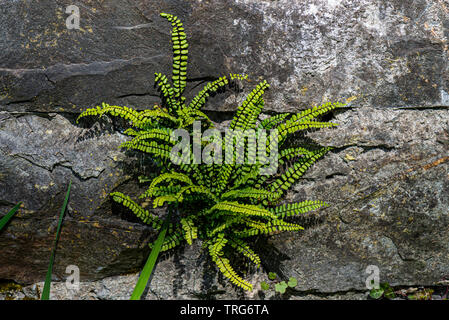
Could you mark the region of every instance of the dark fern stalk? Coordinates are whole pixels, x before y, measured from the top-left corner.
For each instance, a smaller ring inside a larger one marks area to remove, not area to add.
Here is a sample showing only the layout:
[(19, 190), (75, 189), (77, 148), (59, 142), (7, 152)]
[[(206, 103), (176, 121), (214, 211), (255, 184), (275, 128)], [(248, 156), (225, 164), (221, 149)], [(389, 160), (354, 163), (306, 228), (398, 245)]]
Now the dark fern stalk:
[[(232, 74), (209, 83), (187, 104), (183, 93), (186, 85), (188, 45), (182, 24), (176, 16), (163, 13), (160, 15), (172, 23), (173, 69), (171, 80), (159, 73), (155, 73), (155, 83), (160, 90), (162, 105), (149, 110), (138, 111), (127, 107), (104, 105), (83, 112), (79, 117), (111, 115), (128, 120), (130, 127), (124, 132), (132, 139), (122, 144), (122, 148), (138, 150), (146, 153), (163, 165), (160, 175), (153, 179), (147, 190), (141, 195), (139, 199), (151, 199), (154, 208), (175, 204), (179, 209), (179, 216), (169, 224), (162, 251), (169, 250), (184, 241), (191, 245), (195, 239), (200, 239), (221, 272), (234, 284), (246, 290), (252, 290), (252, 284), (241, 277), (230, 263), (231, 254), (239, 253), (259, 267), (262, 260), (249, 244), (250, 238), (259, 235), (269, 235), (284, 231), (301, 231), (303, 227), (284, 219), (326, 206), (325, 202), (318, 200), (287, 204), (280, 204), (285, 193), (314, 163), (331, 149), (327, 147), (312, 149), (287, 143), (289, 137), (296, 133), (315, 128), (334, 127), (334, 123), (316, 121), (320, 116), (344, 105), (337, 103), (328, 103), (294, 114), (286, 113), (275, 115), (260, 122), (259, 117), (264, 105), (263, 93), (270, 87), (266, 80), (259, 83), (238, 108), (229, 128), (233, 130), (278, 130), (279, 163), (284, 168), (271, 177), (261, 175), (260, 170), (265, 165), (259, 162), (251, 164), (175, 164), (170, 161), (170, 151), (177, 142), (171, 136), (175, 129), (183, 128), (192, 132), (192, 124), (199, 119), (206, 123), (204, 129), (214, 128), (213, 123), (201, 110), (209, 97), (234, 82), (247, 79), (244, 75)], [(129, 209), (145, 223), (160, 231), (163, 224), (161, 219), (123, 193), (113, 191), (111, 198)], [(274, 148), (274, 142), (270, 137), (267, 141), (267, 150)], [(241, 156), (235, 153), (234, 160)]]

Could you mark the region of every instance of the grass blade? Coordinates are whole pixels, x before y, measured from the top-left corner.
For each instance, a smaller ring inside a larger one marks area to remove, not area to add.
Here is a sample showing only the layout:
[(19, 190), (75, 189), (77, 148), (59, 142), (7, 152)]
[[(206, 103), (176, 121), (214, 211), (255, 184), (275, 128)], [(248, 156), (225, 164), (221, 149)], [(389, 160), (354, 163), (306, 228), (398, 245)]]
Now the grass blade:
[(15, 213), (19, 208), (22, 203), (23, 202), (20, 202), (14, 206), (0, 221), (0, 231), (6, 225), (13, 216)]
[(166, 218), (156, 241), (153, 247), (145, 265), (140, 275), (131, 297), (130, 300), (140, 300), (141, 297), (148, 283), (152, 273), (155, 264), (157, 260), (158, 256), (163, 244), (168, 227), (169, 223), (170, 215), (170, 211)]
[(43, 290), (42, 293), (41, 300), (49, 300), (50, 292), (51, 279), (54, 260), (55, 253), (60, 232), (65, 211), (68, 203), (70, 192), (72, 181), (70, 181), (64, 202), (61, 211), (58, 224), (57, 229), (56, 235), (54, 243), (47, 272)]

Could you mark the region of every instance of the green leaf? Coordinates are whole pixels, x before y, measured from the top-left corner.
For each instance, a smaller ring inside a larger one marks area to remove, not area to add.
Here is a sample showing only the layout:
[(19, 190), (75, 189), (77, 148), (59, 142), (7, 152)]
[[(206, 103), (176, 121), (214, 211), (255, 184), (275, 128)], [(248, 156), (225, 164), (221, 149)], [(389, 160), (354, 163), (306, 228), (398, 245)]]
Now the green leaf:
[(72, 181), (70, 181), (63, 205), (61, 211), (57, 228), (56, 236), (54, 242), (49, 264), (45, 280), (44, 287), (42, 293), (41, 300), (49, 300), (51, 283), (52, 272), (54, 261), (55, 254), (60, 233), (62, 226), (63, 218), (65, 213), (69, 198)]
[(396, 296), (393, 290), (393, 289), (390, 288), (389, 290), (384, 292), (384, 294), (385, 298), (389, 299), (393, 299), (397, 297)]
[(392, 289), (391, 288), (389, 284), (390, 283), (381, 283), (380, 286), (381, 289), (385, 291), (390, 290), (388, 289)]
[(141, 176), (138, 176), (139, 183), (143, 183), (150, 182), (154, 179), (150, 178), (149, 178), (143, 175), (139, 175)]
[(276, 284), (275, 287), (275, 291), (280, 293), (283, 294), (285, 293), (288, 286), (286, 282), (284, 281), (281, 282)]
[(0, 231), (6, 225), (13, 216), (15, 213), (19, 208), (22, 203), (23, 202), (20, 202), (14, 206), (0, 221)]
[(140, 275), (130, 300), (140, 300), (141, 297), (148, 283), (154, 268), (157, 259), (162, 247), (169, 224), (169, 220), (172, 213), (169, 212), (166, 218), (156, 241), (144, 267)]
[(382, 297), (383, 296), (384, 290), (381, 288), (377, 289), (373, 288), (370, 292), (369, 294), (371, 298), (376, 299), (378, 299)]
[(290, 277), (288, 282), (288, 286), (292, 288), (296, 287), (298, 283), (297, 279), (294, 277)]
[(267, 282), (263, 281), (261, 283), (261, 289), (265, 291), (269, 290), (269, 284)]
[(390, 299), (394, 299), (396, 296), (394, 292), (393, 287), (392, 289), (388, 283), (382, 283), (380, 286), (380, 288), (384, 290), (384, 292), (383, 294), (385, 298)]
[(269, 272), (268, 277), (270, 280), (275, 280), (277, 276), (277, 274), (273, 272)]

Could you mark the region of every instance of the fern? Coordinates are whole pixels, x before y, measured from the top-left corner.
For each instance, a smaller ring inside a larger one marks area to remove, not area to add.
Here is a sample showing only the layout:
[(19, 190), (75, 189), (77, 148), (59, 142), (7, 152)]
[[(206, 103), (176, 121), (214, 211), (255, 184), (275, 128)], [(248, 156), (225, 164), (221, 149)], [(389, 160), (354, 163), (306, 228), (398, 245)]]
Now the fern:
[(119, 192), (114, 192), (109, 195), (113, 198), (113, 200), (129, 209), (138, 217), (145, 223), (149, 224), (158, 231), (162, 225), (162, 221), (158, 217), (153, 215), (149, 211), (144, 209), (139, 205), (133, 201), (130, 197), (123, 194)]
[(198, 230), (197, 227), (195, 227), (192, 219), (186, 218), (184, 218), (180, 220), (184, 233), (186, 242), (190, 245), (192, 245), (192, 241), (197, 238), (197, 234)]
[(186, 85), (187, 75), (188, 46), (185, 32), (181, 21), (177, 17), (170, 14), (161, 13), (161, 16), (167, 19), (171, 23), (173, 27), (171, 36), (173, 45), (173, 64), (172, 79), (174, 90), (174, 97), (179, 98), (182, 94)]
[(229, 202), (225, 201), (217, 204), (212, 207), (211, 210), (216, 210), (221, 213), (234, 215), (249, 216), (256, 216), (264, 218), (276, 218), (274, 214), (268, 210), (253, 205), (243, 204), (236, 202)]
[(291, 204), (287, 204), (273, 208), (270, 208), (270, 211), (275, 214), (279, 218), (283, 218), (305, 213), (314, 210), (327, 206), (326, 202), (320, 201), (313, 201), (307, 200), (305, 201)]
[(231, 190), (223, 194), (222, 198), (228, 199), (226, 198), (237, 199), (252, 198), (258, 200), (269, 199), (273, 198), (273, 193), (269, 191), (250, 187), (250, 188)]
[[(222, 274), (233, 284), (246, 290), (252, 290), (252, 285), (239, 274), (230, 263), (232, 254), (240, 254), (258, 267), (262, 264), (260, 258), (251, 247), (251, 237), (259, 235), (270, 235), (285, 231), (300, 231), (304, 228), (286, 219), (328, 206), (320, 200), (278, 205), (284, 194), (296, 183), (315, 162), (332, 149), (327, 147), (311, 148), (296, 144), (302, 133), (309, 130), (337, 126), (330, 122), (320, 121), (321, 116), (344, 105), (337, 103), (326, 103), (294, 114), (288, 113), (277, 114), (260, 121), (260, 115), (265, 104), (263, 95), (270, 88), (266, 80), (258, 83), (239, 107), (229, 126), (236, 134), (231, 138), (222, 139), (220, 147), (223, 151), (231, 142), (237, 144), (241, 143), (251, 151), (256, 151), (244, 133), (252, 129), (258, 138), (263, 137), (264, 130), (273, 130), (277, 135), (271, 135), (262, 140), (267, 152), (258, 161), (252, 161), (251, 152), (246, 155), (233, 150), (230, 163), (220, 164), (200, 164), (193, 162), (193, 156), (188, 154), (184, 160), (191, 160), (189, 164), (169, 162), (170, 152), (177, 142), (173, 138), (174, 129), (184, 129), (193, 132), (192, 124), (202, 119), (202, 130), (214, 128), (214, 124), (201, 109), (210, 97), (232, 87), (238, 81), (247, 80), (247, 75), (235, 74), (221, 77), (208, 83), (189, 101), (183, 95), (187, 81), (188, 44), (182, 23), (176, 16), (164, 13), (160, 15), (172, 24), (173, 67), (171, 78), (161, 73), (155, 73), (155, 85), (160, 92), (161, 105), (156, 105), (151, 109), (138, 111), (128, 107), (112, 106), (105, 103), (100, 106), (89, 109), (80, 114), (78, 120), (85, 117), (100, 117), (107, 115), (124, 119), (129, 127), (123, 133), (130, 138), (120, 147), (145, 152), (160, 166), (158, 175), (148, 180), (150, 184), (138, 198), (152, 200), (154, 208), (166, 206), (169, 211), (176, 207), (177, 216), (173, 217), (162, 246), (162, 251), (171, 249), (184, 242), (190, 245), (197, 239), (201, 241)], [(112, 199), (127, 208), (143, 221), (158, 230), (162, 227), (162, 219), (120, 192), (112, 192)], [(263, 160), (277, 148), (279, 152), (279, 168), (270, 176), (261, 174), (268, 165)]]
[(329, 148), (322, 148), (306, 157), (300, 159), (291, 166), (290, 168), (271, 184), (271, 191), (279, 196), (275, 198), (279, 198), (282, 193), (288, 190), (307, 170), (311, 166), (321, 157), (331, 149)]
[(251, 284), (247, 281), (243, 279), (236, 273), (232, 267), (229, 262), (229, 259), (221, 257), (221, 256), (214, 257), (212, 256), (213, 261), (216, 263), (219, 269), (225, 277), (226, 277), (235, 285), (244, 289), (245, 290), (251, 291), (253, 288), (252, 284)]
[(231, 238), (230, 245), (234, 248), (240, 253), (242, 254), (255, 264), (258, 267), (260, 267), (261, 260), (259, 256), (252, 250), (248, 244), (241, 239), (237, 238)]

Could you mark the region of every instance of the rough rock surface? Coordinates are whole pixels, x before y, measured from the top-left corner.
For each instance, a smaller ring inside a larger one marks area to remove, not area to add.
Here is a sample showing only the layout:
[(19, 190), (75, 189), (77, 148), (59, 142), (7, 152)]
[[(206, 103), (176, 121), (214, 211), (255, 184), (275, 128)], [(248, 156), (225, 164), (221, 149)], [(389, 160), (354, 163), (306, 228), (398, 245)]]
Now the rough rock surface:
[[(272, 112), (295, 111), (329, 100), (351, 101), (349, 108), (335, 113), (339, 128), (310, 133), (310, 139), (336, 148), (313, 168), (289, 196), (290, 200), (324, 199), (332, 206), (300, 220), (308, 227), (304, 233), (278, 235), (259, 245), (266, 271), (275, 271), (284, 277), (295, 276), (299, 279), (298, 293), (365, 292), (366, 266), (378, 265), (381, 279), (395, 285), (431, 285), (449, 274), (449, 82), (448, 73), (449, 3), (445, 0), (308, 0), (148, 1), (67, 1), (0, 1), (0, 212), (5, 212), (20, 200), (24, 202), (23, 208), (0, 235), (0, 279), (10, 279), (23, 283), (39, 282), (44, 278), (59, 212), (69, 180), (73, 180), (72, 197), (59, 244), (54, 279), (64, 279), (66, 265), (80, 266), (82, 282), (138, 270), (147, 252), (146, 244), (155, 234), (134, 219), (111, 209), (107, 194), (113, 190), (136, 191), (134, 180), (136, 170), (116, 147), (125, 139), (111, 124), (76, 125), (74, 120), (80, 111), (103, 102), (144, 108), (160, 101), (153, 85), (153, 73), (157, 71), (168, 73), (170, 62), (169, 25), (157, 15), (161, 12), (175, 13), (184, 21), (190, 44), (188, 96), (207, 81), (230, 72), (248, 73), (252, 80), (267, 79), (272, 86), (267, 95), (266, 109)], [(149, 298), (231, 297), (252, 298), (232, 289), (219, 278), (206, 258), (198, 252), (198, 247), (185, 247), (162, 259), (154, 276)], [(217, 120), (227, 120), (244, 95), (228, 94), (211, 99), (207, 107)], [(67, 30), (65, 8), (72, 4), (80, 6), (81, 30)], [(260, 270), (252, 279), (256, 283), (267, 277)]]

